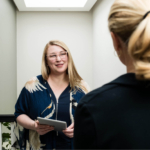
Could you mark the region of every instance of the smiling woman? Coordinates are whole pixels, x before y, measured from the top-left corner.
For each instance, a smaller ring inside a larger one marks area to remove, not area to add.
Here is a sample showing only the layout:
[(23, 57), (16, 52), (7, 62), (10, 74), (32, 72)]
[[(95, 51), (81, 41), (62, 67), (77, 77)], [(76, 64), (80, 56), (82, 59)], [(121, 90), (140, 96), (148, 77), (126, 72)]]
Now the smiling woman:
[[(50, 41), (45, 47), (43, 52), (42, 63), (42, 67), (41, 69), (42, 75), (33, 78), (27, 82), (20, 95), (17, 102), (15, 107), (16, 111), (15, 112), (15, 116), (17, 121), (15, 124), (15, 132), (20, 148), (24, 148), (29, 149), (31, 148), (36, 149), (73, 149), (74, 125), (74, 113), (78, 103), (83, 96), (90, 90), (86, 82), (81, 78), (76, 69), (70, 52), (68, 47), (64, 43), (60, 41)], [(41, 117), (49, 119), (54, 119), (64, 121), (67, 123), (67, 128), (61, 132), (55, 131), (53, 127), (48, 125), (42, 125), (37, 121), (37, 117)]]
[[(53, 42), (50, 42), (50, 45), (48, 44), (45, 49), (45, 51), (43, 55), (44, 59), (43, 62), (45, 66), (46, 63), (47, 69), (47, 77), (48, 75), (49, 74), (51, 73), (49, 72), (62, 73), (66, 70), (67, 70), (68, 64), (68, 60), (67, 53), (63, 48), (59, 46), (53, 45)], [(46, 56), (46, 60), (45, 58)]]

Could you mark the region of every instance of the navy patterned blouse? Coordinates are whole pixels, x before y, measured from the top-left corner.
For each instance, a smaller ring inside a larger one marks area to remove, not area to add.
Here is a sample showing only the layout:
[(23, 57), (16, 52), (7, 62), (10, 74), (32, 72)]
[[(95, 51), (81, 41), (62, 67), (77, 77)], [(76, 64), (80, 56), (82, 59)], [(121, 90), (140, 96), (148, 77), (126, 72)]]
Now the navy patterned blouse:
[[(15, 106), (15, 115), (16, 119), (19, 115), (24, 114), (25, 114), (31, 118), (31, 119), (36, 121), (37, 117), (41, 117), (51, 119), (55, 119), (67, 122), (67, 126), (71, 125), (74, 121), (74, 112), (80, 99), (86, 94), (83, 90), (80, 89), (75, 93), (71, 90), (70, 85), (64, 90), (57, 101), (55, 96), (52, 90), (47, 81), (42, 78), (42, 75), (35, 77), (28, 81), (25, 86), (22, 90)], [(18, 144), (20, 149), (25, 150), (34, 149), (38, 150), (43, 149), (73, 149), (73, 139), (66, 136), (63, 132), (55, 131), (48, 132), (47, 134), (43, 135), (40, 136), (36, 131), (26, 129), (21, 126), (16, 122), (15, 123), (14, 131), (16, 138), (16, 140)], [(87, 83), (82, 80), (82, 84), (88, 89), (89, 89)]]

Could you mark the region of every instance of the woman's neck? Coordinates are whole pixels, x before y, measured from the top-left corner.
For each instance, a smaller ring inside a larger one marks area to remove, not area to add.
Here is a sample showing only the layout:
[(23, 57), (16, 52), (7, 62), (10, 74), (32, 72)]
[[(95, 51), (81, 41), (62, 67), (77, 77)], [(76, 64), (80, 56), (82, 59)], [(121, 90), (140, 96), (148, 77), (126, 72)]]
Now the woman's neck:
[(127, 66), (127, 73), (135, 73), (135, 67), (133, 66)]
[(135, 67), (133, 61), (130, 57), (129, 54), (126, 58), (126, 65), (127, 73), (135, 73)]
[(124, 46), (122, 53), (124, 56), (124, 64), (126, 67), (127, 73), (135, 73), (135, 68), (134, 63), (131, 57), (129, 56), (127, 46)]
[(67, 74), (66, 73), (62, 74), (58, 74), (60, 75), (56, 74), (58, 75), (51, 73), (49, 76), (48, 81), (49, 83), (58, 84), (56, 85), (61, 85), (65, 83), (68, 83), (69, 85), (69, 79)]

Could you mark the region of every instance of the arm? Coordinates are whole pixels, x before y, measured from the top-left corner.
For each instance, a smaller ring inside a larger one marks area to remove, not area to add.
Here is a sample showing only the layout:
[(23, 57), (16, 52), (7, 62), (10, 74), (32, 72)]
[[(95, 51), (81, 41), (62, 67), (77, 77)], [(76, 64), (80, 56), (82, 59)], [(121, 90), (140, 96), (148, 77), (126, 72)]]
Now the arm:
[(51, 131), (54, 130), (54, 127), (47, 125), (40, 125), (38, 121), (35, 121), (29, 118), (27, 115), (23, 114), (21, 116), (20, 114), (17, 118), (17, 122), (22, 126), (25, 128), (37, 131), (40, 135), (42, 135), (46, 134), (46, 133)]
[(15, 116), (18, 123), (22, 126), (27, 129), (30, 129), (36, 131), (41, 135), (45, 134), (50, 131), (54, 128), (47, 125), (40, 125), (38, 121), (35, 121), (30, 118), (28, 113), (29, 111), (29, 105), (30, 107), (29, 98), (29, 94), (25, 88), (23, 88), (20, 94), (16, 104), (15, 107)]
[(96, 135), (95, 128), (92, 116), (91, 115), (87, 108), (86, 104), (82, 103), (78, 103), (80, 104), (78, 105), (75, 113), (75, 121), (74, 138), (74, 148), (77, 149), (94, 149), (98, 148), (96, 146)]
[(34, 121), (27, 116), (28, 115), (22, 114), (18, 116), (17, 119), (16, 119), (19, 124), (25, 128), (33, 130), (35, 130), (34, 123), (36, 122)]

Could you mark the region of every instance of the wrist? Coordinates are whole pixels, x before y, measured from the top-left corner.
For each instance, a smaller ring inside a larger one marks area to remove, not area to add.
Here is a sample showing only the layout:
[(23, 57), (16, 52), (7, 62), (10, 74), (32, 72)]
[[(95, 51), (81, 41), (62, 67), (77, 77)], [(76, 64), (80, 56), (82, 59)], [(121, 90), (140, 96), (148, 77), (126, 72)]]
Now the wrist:
[(31, 125), (31, 129), (34, 130), (36, 130), (35, 125), (35, 121), (32, 121)]

